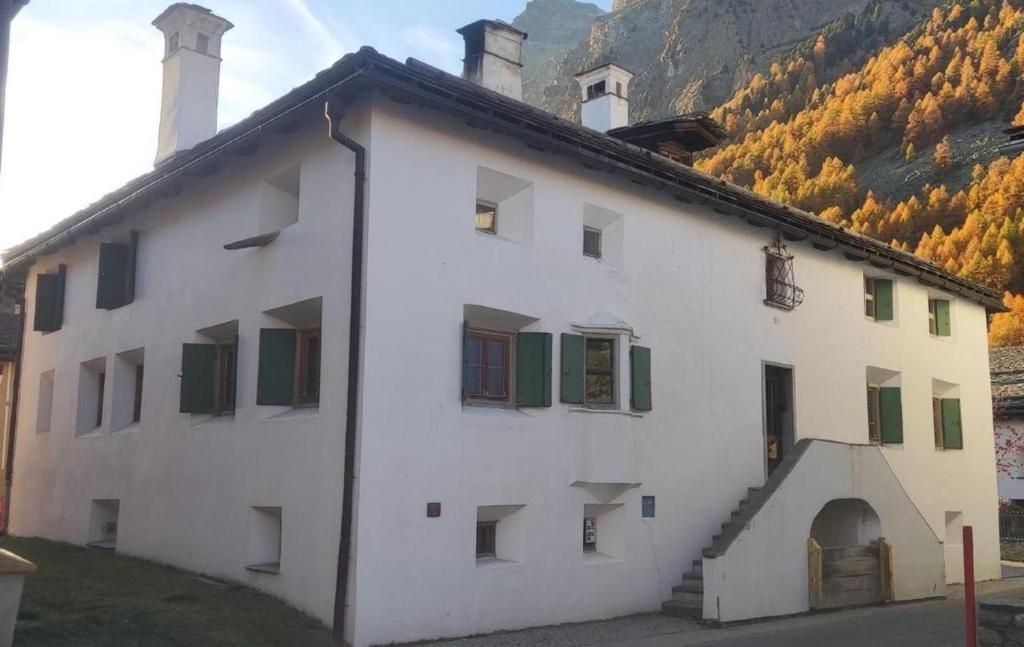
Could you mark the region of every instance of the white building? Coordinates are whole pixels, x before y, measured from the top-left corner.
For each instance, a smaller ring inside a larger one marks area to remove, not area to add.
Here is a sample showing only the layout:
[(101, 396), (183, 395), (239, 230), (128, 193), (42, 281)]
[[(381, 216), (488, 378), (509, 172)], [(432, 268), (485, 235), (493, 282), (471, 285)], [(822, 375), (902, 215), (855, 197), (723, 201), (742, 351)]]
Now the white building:
[[(8, 281), (26, 280), (26, 312), (10, 531), (105, 547), (242, 582), (278, 596), (333, 626), (338, 637), (359, 646), (665, 610), (724, 621), (796, 613), (837, 604), (937, 596), (962, 577), (960, 528), (973, 525), (979, 579), (1000, 577), (985, 311), (1001, 308), (998, 295), (901, 252), (677, 163), (718, 135), (702, 114), (629, 126), (618, 108), (584, 110), (606, 118), (598, 130), (567, 122), (493, 90), (516, 96), (522, 33), (490, 20), (466, 26), (466, 81), (416, 61), (397, 62), (364, 47), (235, 126), (214, 134), (210, 117), (174, 104), (216, 85), (220, 37), (231, 24), (192, 5), (177, 4), (156, 21), (168, 39), (159, 166), (3, 256)], [(608, 66), (582, 76), (581, 98), (591, 102), (627, 100), (629, 72)], [(851, 554), (867, 566), (845, 579), (817, 578), (808, 556), (826, 562)]]

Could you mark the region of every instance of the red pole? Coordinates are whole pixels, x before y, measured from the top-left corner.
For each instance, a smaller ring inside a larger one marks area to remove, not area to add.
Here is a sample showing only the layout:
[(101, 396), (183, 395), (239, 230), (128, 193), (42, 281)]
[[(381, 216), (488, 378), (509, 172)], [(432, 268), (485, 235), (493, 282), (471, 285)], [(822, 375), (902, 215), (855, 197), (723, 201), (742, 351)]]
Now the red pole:
[(963, 558), (966, 634), (966, 647), (977, 647), (977, 611), (975, 593), (974, 556), (973, 545), (973, 527), (964, 525), (963, 530)]

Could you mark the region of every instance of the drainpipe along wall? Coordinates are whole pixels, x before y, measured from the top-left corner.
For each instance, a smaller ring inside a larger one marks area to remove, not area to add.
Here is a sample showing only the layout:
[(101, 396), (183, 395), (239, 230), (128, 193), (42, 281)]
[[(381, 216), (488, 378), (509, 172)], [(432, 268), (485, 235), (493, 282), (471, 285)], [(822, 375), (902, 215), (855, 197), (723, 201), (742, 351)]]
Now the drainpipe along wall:
[(331, 139), (355, 153), (353, 212), (351, 286), (345, 432), (345, 447), (341, 522), (335, 600), (332, 633), (334, 641), (340, 645), (346, 644), (344, 639), (351, 558), (353, 529), (356, 450), (358, 431), (358, 416), (363, 288), (366, 162), (366, 149), (341, 131), (340, 123), (345, 113), (345, 106), (330, 97), (324, 106)]

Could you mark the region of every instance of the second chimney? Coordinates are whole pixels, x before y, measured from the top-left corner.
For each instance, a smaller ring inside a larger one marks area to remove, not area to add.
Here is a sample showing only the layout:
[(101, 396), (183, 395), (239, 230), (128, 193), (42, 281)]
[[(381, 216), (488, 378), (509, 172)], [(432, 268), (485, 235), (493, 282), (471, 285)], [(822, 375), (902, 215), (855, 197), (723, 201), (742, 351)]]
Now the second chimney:
[(527, 37), (526, 33), (516, 29), (501, 21), (479, 20), (456, 30), (465, 40), (465, 52), (463, 78), (517, 100), (522, 100), (522, 46)]
[(159, 164), (177, 152), (188, 148), (216, 134), (220, 68), (221, 36), (234, 25), (197, 4), (177, 3), (171, 5), (151, 23), (165, 34), (161, 110), (157, 153), (155, 164)]
[(580, 73), (575, 76), (580, 86), (582, 95), (582, 126), (603, 132), (629, 125), (629, 113), (628, 86), (633, 76), (630, 72), (614, 64), (605, 64)]

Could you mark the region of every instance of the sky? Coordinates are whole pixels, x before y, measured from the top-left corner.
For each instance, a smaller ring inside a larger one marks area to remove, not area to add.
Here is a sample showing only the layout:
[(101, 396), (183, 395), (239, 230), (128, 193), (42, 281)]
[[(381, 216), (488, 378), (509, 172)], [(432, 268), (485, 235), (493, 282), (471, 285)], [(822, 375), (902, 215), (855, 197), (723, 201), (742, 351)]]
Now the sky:
[[(0, 251), (27, 239), (152, 168), (159, 118), (163, 37), (150, 23), (171, 1), (165, 0), (31, 0), (13, 21), (8, 78), (0, 187)], [(402, 60), (411, 56), (457, 74), (461, 69), (462, 40), (453, 30), (482, 17), (511, 21), (524, 7), (527, 0), (197, 0), (235, 25), (223, 38), (218, 126), (225, 128), (315, 75), (346, 53), (368, 44), (386, 55)], [(607, 11), (613, 0), (591, 0)]]

